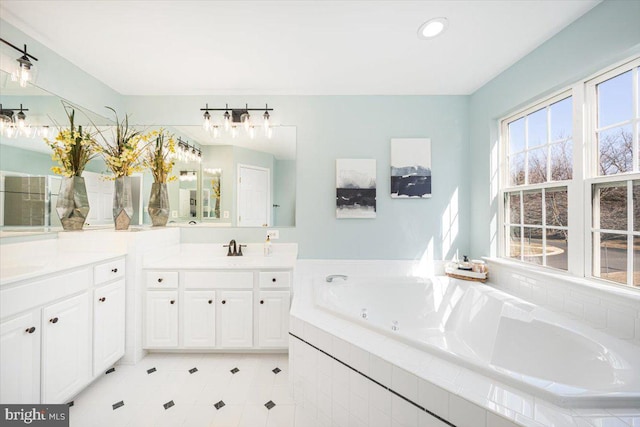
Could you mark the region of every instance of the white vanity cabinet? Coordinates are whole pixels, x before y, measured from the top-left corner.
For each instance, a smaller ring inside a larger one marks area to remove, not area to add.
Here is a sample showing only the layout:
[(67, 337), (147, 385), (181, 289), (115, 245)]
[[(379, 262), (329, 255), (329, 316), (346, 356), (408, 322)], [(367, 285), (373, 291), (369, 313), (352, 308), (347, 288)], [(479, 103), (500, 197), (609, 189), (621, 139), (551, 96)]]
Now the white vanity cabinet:
[(234, 348), (249, 348), (253, 346), (253, 291), (220, 291), (221, 307), (220, 324), (221, 334), (220, 347), (225, 349)]
[[(101, 373), (103, 369), (115, 363), (124, 353), (124, 257), (100, 263), (96, 263), (109, 257), (92, 255), (93, 263), (84, 258), (84, 262), (71, 263), (67, 269), (5, 284), (0, 289), (0, 403), (56, 404), (65, 403)], [(92, 298), (105, 299), (92, 304)]]
[(290, 300), (290, 291), (259, 291), (258, 320), (258, 346), (262, 348), (281, 348), (288, 346), (288, 332)]
[(94, 289), (93, 308), (94, 312), (93, 321), (94, 334), (93, 347), (93, 374), (96, 375), (104, 371), (112, 365), (123, 356), (125, 349), (125, 281), (121, 279), (111, 283)]
[(64, 300), (46, 307), (42, 310), (42, 370), (41, 375), (42, 403), (61, 403), (72, 396), (90, 381), (91, 373), (91, 334), (88, 292), (84, 292), (79, 295)]
[(184, 308), (182, 312), (183, 338), (183, 346), (186, 348), (201, 348), (214, 347), (216, 344), (216, 292), (212, 290), (184, 290)]
[(260, 269), (216, 269), (190, 268), (173, 270), (149, 269), (145, 270), (146, 292), (146, 302), (144, 347), (148, 349), (223, 350), (259, 349), (282, 350), (288, 347), (288, 317), (292, 268), (271, 269), (264, 271)]
[(154, 291), (148, 291), (146, 297), (146, 319), (145, 326), (146, 348), (174, 348), (178, 346), (178, 290), (156, 290)]
[(40, 311), (32, 311), (11, 320), (0, 323), (0, 402), (22, 404), (40, 402), (40, 362), (41, 332)]

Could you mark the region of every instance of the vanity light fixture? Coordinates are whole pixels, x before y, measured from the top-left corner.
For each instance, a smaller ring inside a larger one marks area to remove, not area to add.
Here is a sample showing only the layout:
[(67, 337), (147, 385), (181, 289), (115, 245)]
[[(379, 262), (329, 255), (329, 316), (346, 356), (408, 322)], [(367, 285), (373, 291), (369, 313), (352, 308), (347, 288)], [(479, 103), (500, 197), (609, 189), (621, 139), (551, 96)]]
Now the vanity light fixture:
[(201, 150), (194, 145), (192, 146), (187, 142), (178, 137), (177, 141), (178, 147), (176, 151), (175, 157), (180, 161), (187, 162), (201, 162), (202, 156)]
[(197, 175), (196, 171), (192, 171), (182, 170), (180, 172), (179, 180), (182, 181), (196, 181), (197, 179)]
[(7, 138), (30, 137), (34, 137), (37, 135), (44, 137), (49, 137), (50, 128), (48, 125), (36, 127), (33, 127), (26, 122), (26, 116), (25, 111), (30, 111), (21, 104), (19, 108), (5, 108), (0, 103), (0, 133)]
[(448, 25), (448, 20), (443, 17), (439, 17), (427, 21), (420, 26), (418, 30), (418, 37), (422, 39), (430, 39), (442, 34)]
[(30, 59), (33, 59), (34, 61), (38, 61), (38, 59), (32, 55), (27, 52), (27, 46), (28, 45), (24, 44), (24, 49), (21, 49), (9, 42), (1, 38), (0, 37), (0, 41), (21, 53), (23, 55), (16, 59), (19, 65), (15, 71), (11, 75), (12, 81), (17, 81), (21, 87), (26, 87), (27, 83), (32, 80), (32, 73), (31, 68), (34, 66)]
[(237, 135), (237, 124), (241, 125), (250, 136), (253, 131), (255, 136), (255, 130), (250, 130), (254, 127), (251, 122), (251, 116), (250, 111), (265, 111), (262, 115), (265, 135), (269, 137), (272, 126), (270, 112), (274, 109), (268, 107), (268, 104), (265, 104), (265, 108), (250, 108), (246, 103), (244, 108), (229, 108), (227, 103), (224, 108), (209, 108), (207, 103), (205, 107), (199, 110), (204, 112), (204, 121), (203, 125), (204, 129), (212, 133), (215, 139), (220, 135), (220, 125), (214, 123), (214, 120), (209, 111), (224, 111), (222, 118), (222, 126), (226, 132), (230, 132), (234, 139)]

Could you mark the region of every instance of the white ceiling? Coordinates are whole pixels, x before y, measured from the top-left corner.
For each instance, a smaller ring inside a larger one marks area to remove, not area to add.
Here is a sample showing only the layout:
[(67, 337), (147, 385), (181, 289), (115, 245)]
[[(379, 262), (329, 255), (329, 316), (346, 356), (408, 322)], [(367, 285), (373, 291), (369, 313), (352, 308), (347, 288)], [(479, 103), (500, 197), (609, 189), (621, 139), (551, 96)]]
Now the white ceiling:
[[(470, 94), (596, 5), (600, 0), (396, 1), (194, 1), (29, 1), (1, 0), (0, 9), (1, 17), (122, 94), (131, 95), (152, 95), (335, 94)], [(429, 19), (443, 16), (450, 22), (447, 31), (431, 41), (417, 38), (418, 27)]]

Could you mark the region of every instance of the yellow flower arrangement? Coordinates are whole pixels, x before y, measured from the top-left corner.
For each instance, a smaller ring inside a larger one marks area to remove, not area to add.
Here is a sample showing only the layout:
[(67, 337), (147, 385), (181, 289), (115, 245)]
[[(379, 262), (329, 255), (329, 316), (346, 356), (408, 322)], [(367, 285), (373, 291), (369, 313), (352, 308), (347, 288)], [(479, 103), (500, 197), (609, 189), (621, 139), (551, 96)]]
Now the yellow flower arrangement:
[(143, 160), (143, 165), (151, 171), (155, 183), (166, 183), (176, 180), (176, 176), (169, 176), (175, 163), (175, 156), (176, 150), (174, 137), (163, 129), (157, 131), (152, 131), (149, 135), (150, 140), (155, 138), (155, 144), (150, 146)]
[(106, 107), (114, 113), (116, 125), (113, 127), (114, 131), (112, 141), (104, 135), (102, 131), (98, 130), (99, 135), (102, 137), (102, 143), (97, 145), (97, 151), (101, 153), (109, 170), (113, 173), (112, 179), (129, 176), (133, 173), (143, 171), (142, 159), (146, 148), (149, 144), (150, 134), (144, 134), (140, 131), (129, 127), (129, 116), (125, 115), (124, 119), (120, 121), (115, 110), (110, 107)]
[(68, 117), (70, 125), (69, 129), (61, 129), (54, 140), (44, 138), (45, 143), (54, 151), (51, 156), (53, 161), (56, 161), (60, 165), (50, 168), (54, 173), (66, 177), (81, 176), (87, 163), (96, 155), (96, 145), (94, 137), (91, 133), (86, 131), (81, 125), (76, 127), (74, 123), (75, 114), (75, 110), (66, 104), (62, 104)]

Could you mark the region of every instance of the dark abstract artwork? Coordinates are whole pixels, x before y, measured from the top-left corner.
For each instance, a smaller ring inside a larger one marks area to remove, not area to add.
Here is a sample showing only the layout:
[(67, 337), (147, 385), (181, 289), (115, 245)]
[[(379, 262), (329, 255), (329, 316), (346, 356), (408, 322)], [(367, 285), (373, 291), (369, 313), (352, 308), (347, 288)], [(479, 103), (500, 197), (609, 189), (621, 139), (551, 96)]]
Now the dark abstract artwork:
[(431, 154), (430, 139), (424, 138), (415, 138), (411, 139), (391, 139), (391, 198), (430, 198), (432, 193), (431, 188)]
[(376, 160), (372, 159), (337, 159), (336, 164), (336, 218), (376, 218)]

